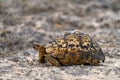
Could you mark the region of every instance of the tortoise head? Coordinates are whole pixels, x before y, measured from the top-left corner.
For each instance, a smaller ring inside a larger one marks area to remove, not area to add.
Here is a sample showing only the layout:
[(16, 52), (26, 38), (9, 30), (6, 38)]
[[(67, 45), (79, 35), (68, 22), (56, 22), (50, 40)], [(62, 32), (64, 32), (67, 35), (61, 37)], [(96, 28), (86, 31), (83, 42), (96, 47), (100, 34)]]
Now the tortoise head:
[(42, 53), (45, 54), (46, 53), (46, 49), (44, 45), (39, 44), (35, 43), (37, 44), (33, 44), (33, 48), (38, 51), (40, 52), (38, 53)]

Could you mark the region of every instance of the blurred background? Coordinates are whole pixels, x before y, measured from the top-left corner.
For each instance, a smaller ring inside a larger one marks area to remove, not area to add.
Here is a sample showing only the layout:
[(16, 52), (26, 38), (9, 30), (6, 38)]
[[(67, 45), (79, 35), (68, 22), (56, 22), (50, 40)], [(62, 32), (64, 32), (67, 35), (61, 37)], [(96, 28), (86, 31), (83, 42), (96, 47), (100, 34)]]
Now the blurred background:
[(21, 53), (19, 52), (26, 53), (30, 53), (32, 52), (28, 52), (32, 49), (32, 44), (35, 42), (46, 44), (55, 33), (72, 30), (80, 30), (80, 31), (88, 34), (94, 38), (99, 43), (103, 50), (106, 56), (111, 57), (113, 57), (117, 59), (120, 58), (120, 0), (0, 0), (0, 58), (7, 58), (15, 55)]
[(56, 32), (60, 32), (65, 31), (74, 30), (76, 29), (89, 34), (96, 38), (96, 40), (97, 40), (103, 43), (104, 42), (111, 42), (112, 45), (119, 44), (120, 44), (117, 38), (120, 37), (120, 0), (33, 0), (0, 0), (0, 55), (1, 57), (4, 52), (9, 54), (11, 52), (7, 52), (8, 50), (12, 51), (11, 53), (15, 52), (17, 50), (22, 50), (30, 47), (32, 42), (39, 42), (44, 44), (44, 43), (48, 42), (49, 38)]

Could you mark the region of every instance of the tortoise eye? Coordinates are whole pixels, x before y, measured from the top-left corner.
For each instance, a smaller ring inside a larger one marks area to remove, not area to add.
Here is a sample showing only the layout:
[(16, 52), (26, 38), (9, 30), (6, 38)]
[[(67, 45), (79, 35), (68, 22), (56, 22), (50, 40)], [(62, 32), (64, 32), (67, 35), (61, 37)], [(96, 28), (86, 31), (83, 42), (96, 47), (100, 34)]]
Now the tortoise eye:
[(35, 46), (38, 47), (40, 46), (36, 44)]

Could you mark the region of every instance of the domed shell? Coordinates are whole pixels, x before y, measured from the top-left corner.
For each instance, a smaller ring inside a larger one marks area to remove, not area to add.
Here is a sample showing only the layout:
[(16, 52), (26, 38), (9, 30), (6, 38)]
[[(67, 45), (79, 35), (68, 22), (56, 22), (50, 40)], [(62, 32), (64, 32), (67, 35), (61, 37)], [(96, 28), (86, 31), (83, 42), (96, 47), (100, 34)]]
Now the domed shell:
[(81, 62), (82, 63), (90, 63), (95, 61), (96, 63), (98, 62), (102, 62), (100, 61), (104, 62), (105, 58), (104, 54), (103, 54), (102, 50), (96, 41), (87, 34), (79, 32), (80, 31), (67, 31), (69, 32), (65, 32), (61, 35), (57, 36), (46, 45), (46, 50), (47, 54), (49, 54), (58, 59), (61, 63), (66, 64), (70, 63), (71, 64), (80, 64), (80, 60)]

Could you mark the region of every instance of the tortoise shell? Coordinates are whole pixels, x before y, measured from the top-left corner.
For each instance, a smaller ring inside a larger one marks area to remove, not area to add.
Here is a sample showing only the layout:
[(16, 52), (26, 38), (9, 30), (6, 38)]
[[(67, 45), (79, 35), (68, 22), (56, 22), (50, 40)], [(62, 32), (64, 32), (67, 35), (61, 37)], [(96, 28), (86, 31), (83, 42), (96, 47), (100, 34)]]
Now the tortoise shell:
[[(83, 33), (82, 33), (79, 31), (67, 31), (66, 33), (65, 31), (62, 35), (56, 36), (55, 37), (55, 38), (50, 41), (45, 47), (44, 45), (44, 53), (40, 51), (43, 50), (39, 48), (37, 49), (34, 46), (34, 49), (38, 50), (39, 52), (39, 59), (41, 60), (42, 60), (44, 59), (40, 59), (41, 58), (44, 56), (48, 62), (49, 62), (53, 65), (57, 66), (64, 65), (71, 65), (75, 64), (79, 65), (84, 64), (91, 64), (95, 65), (105, 61), (105, 57), (102, 51), (102, 50), (96, 41), (87, 34)], [(49, 57), (51, 56), (52, 58)], [(53, 59), (54, 57), (54, 61)], [(58, 64), (60, 65), (57, 65)]]

